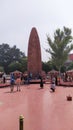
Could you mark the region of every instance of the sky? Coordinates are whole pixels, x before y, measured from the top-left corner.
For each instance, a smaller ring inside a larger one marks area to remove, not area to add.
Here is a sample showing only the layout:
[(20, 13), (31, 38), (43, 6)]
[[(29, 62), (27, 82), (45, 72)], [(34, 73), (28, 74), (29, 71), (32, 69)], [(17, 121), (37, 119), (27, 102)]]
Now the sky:
[(9, 46), (13, 47), (15, 44), (17, 48), (18, 48), (23, 52), (24, 52), (27, 57), (28, 47), (28, 43), (30, 34), (32, 27), (36, 27), (39, 37), (40, 40), (41, 52), (42, 61), (46, 62), (49, 60), (50, 56), (49, 54), (45, 52), (45, 49), (49, 48), (48, 44), (47, 43), (47, 35), (50, 35), (48, 36), (53, 37), (55, 30), (59, 28), (62, 29), (63, 29), (64, 26), (69, 28), (73, 30), (73, 0), (0, 0), (0, 44), (5, 43), (9, 44)]

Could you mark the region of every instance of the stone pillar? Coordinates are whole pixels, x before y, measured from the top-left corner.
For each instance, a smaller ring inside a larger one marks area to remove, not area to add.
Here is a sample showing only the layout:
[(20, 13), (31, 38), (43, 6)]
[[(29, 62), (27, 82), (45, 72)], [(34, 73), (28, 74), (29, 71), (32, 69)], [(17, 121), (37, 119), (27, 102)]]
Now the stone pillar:
[(35, 76), (39, 74), (40, 72), (41, 74), (42, 68), (41, 55), (40, 41), (39, 40), (38, 34), (36, 28), (32, 28), (29, 39), (28, 46), (28, 68), (27, 66), (28, 73), (32, 73), (33, 76)]

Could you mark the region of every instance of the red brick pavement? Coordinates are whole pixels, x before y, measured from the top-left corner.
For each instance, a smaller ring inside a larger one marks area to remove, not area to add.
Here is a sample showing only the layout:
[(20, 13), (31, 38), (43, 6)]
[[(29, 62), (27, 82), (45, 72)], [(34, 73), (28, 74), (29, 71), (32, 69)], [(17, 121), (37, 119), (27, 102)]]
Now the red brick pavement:
[(1, 88), (0, 91), (0, 130), (19, 130), (19, 116), (22, 114), (24, 117), (24, 130), (73, 130), (73, 101), (68, 101), (66, 100), (66, 96), (70, 94), (72, 97), (73, 95), (73, 88), (71, 87), (58, 87), (56, 88), (56, 92), (52, 93), (50, 90), (49, 84), (45, 84), (44, 87), (44, 89), (40, 89), (39, 86), (41, 85), (37, 84), (32, 84), (28, 86), (27, 85), (21, 86), (21, 92), (17, 92), (16, 89), (16, 87), (13, 93), (10, 92), (10, 88), (9, 87), (5, 88)]

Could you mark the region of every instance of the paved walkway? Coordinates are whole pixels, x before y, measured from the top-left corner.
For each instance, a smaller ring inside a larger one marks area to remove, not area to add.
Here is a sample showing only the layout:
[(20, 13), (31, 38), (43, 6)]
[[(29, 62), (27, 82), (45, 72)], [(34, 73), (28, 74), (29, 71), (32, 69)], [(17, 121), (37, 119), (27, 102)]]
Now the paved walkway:
[(13, 93), (10, 92), (10, 88), (9, 87), (5, 88), (1, 88), (0, 91), (0, 130), (19, 130), (19, 116), (22, 114), (24, 117), (24, 130), (73, 130), (73, 101), (68, 101), (66, 100), (66, 96), (70, 94), (71, 95), (73, 96), (73, 88), (71, 87), (58, 87), (57, 86), (55, 94), (50, 91), (49, 84), (45, 84), (44, 87), (44, 89), (40, 89), (39, 86), (39, 84), (35, 84), (35, 85), (32, 84), (28, 86), (21, 86), (21, 92), (17, 92), (16, 89), (16, 87)]

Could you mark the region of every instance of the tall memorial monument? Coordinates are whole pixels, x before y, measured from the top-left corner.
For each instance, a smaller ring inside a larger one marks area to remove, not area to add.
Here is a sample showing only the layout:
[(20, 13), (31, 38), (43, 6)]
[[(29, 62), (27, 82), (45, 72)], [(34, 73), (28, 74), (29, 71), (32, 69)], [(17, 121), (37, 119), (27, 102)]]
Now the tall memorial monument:
[(33, 27), (30, 33), (30, 35), (28, 45), (28, 62), (27, 67), (28, 73), (31, 73), (33, 77), (37, 75), (42, 72), (42, 68), (41, 55), (41, 51), (39, 37), (37, 31), (35, 27)]

